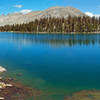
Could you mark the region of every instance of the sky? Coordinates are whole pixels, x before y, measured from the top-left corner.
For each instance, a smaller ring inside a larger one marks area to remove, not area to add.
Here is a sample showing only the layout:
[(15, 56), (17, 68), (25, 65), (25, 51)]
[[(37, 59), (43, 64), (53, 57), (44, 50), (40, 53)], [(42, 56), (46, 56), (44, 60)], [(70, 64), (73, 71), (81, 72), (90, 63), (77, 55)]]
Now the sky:
[(43, 10), (51, 7), (58, 6), (62, 6), (66, 7), (67, 6), (71, 6), (76, 8), (87, 14), (91, 16), (96, 15), (96, 16), (100, 15), (100, 0), (0, 0), (0, 15), (2, 14), (6, 14), (16, 12), (29, 13), (27, 12), (34, 11)]

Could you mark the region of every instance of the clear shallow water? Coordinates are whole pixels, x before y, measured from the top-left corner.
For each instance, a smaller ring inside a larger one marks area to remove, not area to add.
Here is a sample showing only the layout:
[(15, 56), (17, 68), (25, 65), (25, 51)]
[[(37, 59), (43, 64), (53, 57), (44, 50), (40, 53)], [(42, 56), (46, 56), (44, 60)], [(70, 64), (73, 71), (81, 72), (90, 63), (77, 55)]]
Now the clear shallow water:
[[(8, 76), (16, 77), (18, 79), (24, 84), (28, 85), (34, 88), (44, 91), (45, 94), (42, 97), (43, 100), (63, 100), (65, 95), (69, 95), (74, 92), (82, 90), (91, 89), (100, 89), (100, 35), (47, 35), (49, 34), (41, 35), (30, 34), (4, 33), (0, 33), (0, 65), (5, 67), (9, 71), (5, 74)], [(19, 73), (20, 73), (24, 74), (23, 75), (19, 77), (15, 75)], [(41, 97), (39, 98), (40, 97), (37, 98), (41, 100)]]

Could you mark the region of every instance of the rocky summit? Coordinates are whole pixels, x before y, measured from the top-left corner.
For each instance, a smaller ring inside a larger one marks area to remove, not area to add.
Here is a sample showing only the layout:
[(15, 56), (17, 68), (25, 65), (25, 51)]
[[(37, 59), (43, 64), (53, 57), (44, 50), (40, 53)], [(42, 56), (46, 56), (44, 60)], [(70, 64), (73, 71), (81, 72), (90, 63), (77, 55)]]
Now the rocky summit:
[(61, 17), (67, 18), (69, 16), (73, 17), (77, 16), (75, 17), (82, 16), (87, 16), (79, 10), (75, 8), (71, 7), (52, 7), (50, 8), (49, 8), (43, 11), (33, 11), (29, 13), (25, 14), (19, 13), (14, 13), (6, 15), (1, 15), (0, 18), (0, 26), (8, 25), (19, 24), (27, 23), (35, 20), (36, 19), (45, 18), (50, 17), (54, 17), (58, 18), (56, 17), (63, 18)]

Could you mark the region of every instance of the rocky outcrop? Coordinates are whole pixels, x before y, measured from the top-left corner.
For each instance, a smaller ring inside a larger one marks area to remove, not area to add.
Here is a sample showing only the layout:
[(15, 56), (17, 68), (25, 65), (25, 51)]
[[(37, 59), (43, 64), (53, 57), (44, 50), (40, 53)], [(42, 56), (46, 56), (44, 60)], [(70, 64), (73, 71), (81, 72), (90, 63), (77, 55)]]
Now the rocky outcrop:
[(7, 70), (1, 66), (0, 67), (0, 73), (6, 72)]

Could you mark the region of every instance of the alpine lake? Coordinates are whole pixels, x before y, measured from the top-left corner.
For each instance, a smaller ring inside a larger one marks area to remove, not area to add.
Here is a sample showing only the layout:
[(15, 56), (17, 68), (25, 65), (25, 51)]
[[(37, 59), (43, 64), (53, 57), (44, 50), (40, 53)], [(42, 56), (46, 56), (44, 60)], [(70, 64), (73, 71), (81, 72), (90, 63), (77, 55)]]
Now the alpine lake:
[[(33, 34), (19, 33), (1, 32), (0, 35), (0, 66), (5, 66), (3, 67), (7, 69), (7, 72), (3, 74), (6, 77), (12, 77), (17, 79), (23, 84), (28, 86), (32, 88), (35, 88), (43, 92), (43, 94), (39, 96), (35, 97), (29, 98), (29, 100), (73, 100), (71, 99), (67, 99), (66, 97), (71, 95), (80, 91), (92, 91), (90, 90), (99, 91), (100, 89), (100, 34), (66, 34), (68, 35), (62, 34)], [(94, 99), (96, 100), (100, 100), (100, 99)], [(87, 99), (85, 100), (89, 100), (91, 99)], [(90, 97), (92, 96), (87, 96)]]

